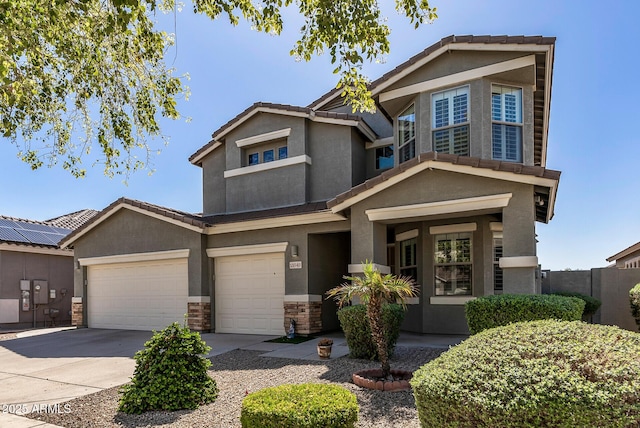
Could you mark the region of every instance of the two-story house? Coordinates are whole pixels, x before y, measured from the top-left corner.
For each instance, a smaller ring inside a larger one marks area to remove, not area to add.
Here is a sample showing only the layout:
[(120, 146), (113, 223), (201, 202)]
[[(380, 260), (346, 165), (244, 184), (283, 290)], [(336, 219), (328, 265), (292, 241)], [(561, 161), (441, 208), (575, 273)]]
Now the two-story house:
[(466, 333), (464, 303), (475, 297), (500, 293), (540, 293), (535, 224), (551, 220), (560, 173), (545, 168), (555, 38), (544, 37), (448, 36), (370, 84), (377, 107), (376, 114), (353, 114), (334, 89), (306, 107), (256, 103), (216, 130), (211, 140), (192, 155), (189, 162), (203, 170), (203, 214), (195, 215), (122, 198), (105, 209), (92, 223), (68, 236), (62, 244), (74, 247), (76, 261), (75, 294), (76, 324), (102, 328), (157, 329), (188, 314), (190, 326), (196, 330), (239, 333), (283, 334), (291, 318), (297, 322), (297, 333), (311, 333), (338, 328), (335, 303), (324, 298), (325, 291), (341, 283), (346, 273), (358, 274), (365, 259), (374, 262), (380, 271), (412, 276), (420, 286), (420, 297), (411, 300), (403, 329), (423, 333)]

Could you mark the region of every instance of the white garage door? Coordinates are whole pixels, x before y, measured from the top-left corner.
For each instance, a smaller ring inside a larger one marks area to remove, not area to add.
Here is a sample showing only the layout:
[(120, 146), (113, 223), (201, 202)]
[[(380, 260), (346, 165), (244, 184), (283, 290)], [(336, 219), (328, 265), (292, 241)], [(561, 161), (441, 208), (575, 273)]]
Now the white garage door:
[(216, 332), (221, 333), (265, 334), (284, 335), (284, 294), (285, 290), (284, 259), (284, 253), (267, 253), (242, 256), (215, 257), (215, 310)]
[(182, 324), (187, 310), (188, 286), (188, 274), (187, 259), (167, 260), (94, 265), (88, 267), (87, 304), (88, 326), (94, 328), (140, 330), (159, 330), (176, 321)]

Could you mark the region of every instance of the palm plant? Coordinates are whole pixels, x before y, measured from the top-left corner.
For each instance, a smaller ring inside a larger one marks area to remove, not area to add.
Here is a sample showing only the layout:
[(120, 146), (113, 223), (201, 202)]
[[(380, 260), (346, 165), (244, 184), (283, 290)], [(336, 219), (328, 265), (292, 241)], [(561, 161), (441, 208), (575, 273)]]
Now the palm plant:
[(408, 277), (389, 274), (384, 275), (377, 271), (371, 262), (367, 261), (363, 262), (363, 276), (345, 276), (344, 280), (350, 281), (332, 289), (327, 292), (328, 298), (333, 298), (337, 303), (341, 307), (350, 302), (355, 298), (359, 298), (366, 307), (367, 316), (374, 341), (376, 345), (382, 368), (382, 376), (387, 379), (390, 374), (390, 368), (387, 341), (382, 314), (382, 307), (384, 303), (399, 303), (406, 308), (406, 299), (417, 295), (418, 291), (412, 278)]

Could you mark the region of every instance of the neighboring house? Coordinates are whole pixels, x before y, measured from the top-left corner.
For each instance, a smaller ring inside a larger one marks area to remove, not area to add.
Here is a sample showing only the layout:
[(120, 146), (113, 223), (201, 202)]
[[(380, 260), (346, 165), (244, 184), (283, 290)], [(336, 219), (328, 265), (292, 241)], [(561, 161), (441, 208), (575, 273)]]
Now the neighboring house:
[(609, 263), (615, 263), (615, 267), (623, 269), (640, 268), (640, 242), (635, 244), (606, 259)]
[(73, 293), (74, 280), (73, 251), (59, 248), (58, 242), (72, 231), (98, 213), (94, 210), (83, 210), (43, 222), (0, 216), (0, 328), (16, 328), (39, 327), (57, 325), (69, 325), (71, 320), (71, 300)]
[(157, 329), (188, 314), (189, 325), (196, 330), (235, 333), (283, 334), (293, 318), (298, 333), (312, 333), (339, 328), (334, 302), (325, 300), (325, 291), (343, 282), (343, 274), (361, 272), (361, 263), (369, 259), (380, 271), (413, 276), (421, 288), (419, 298), (411, 299), (403, 330), (424, 333), (466, 333), (464, 303), (476, 297), (498, 293), (540, 293), (535, 224), (552, 219), (560, 172), (545, 169), (555, 38), (542, 37), (450, 36), (438, 42), (369, 85), (378, 109), (375, 114), (354, 114), (342, 102), (339, 90), (332, 90), (306, 107), (261, 103), (254, 104), (214, 132), (211, 141), (191, 155), (190, 162), (203, 170), (203, 214), (195, 215), (123, 198), (113, 203), (90, 222), (67, 237), (61, 245), (73, 248), (80, 269), (76, 271), (74, 296), (75, 324), (102, 328)]

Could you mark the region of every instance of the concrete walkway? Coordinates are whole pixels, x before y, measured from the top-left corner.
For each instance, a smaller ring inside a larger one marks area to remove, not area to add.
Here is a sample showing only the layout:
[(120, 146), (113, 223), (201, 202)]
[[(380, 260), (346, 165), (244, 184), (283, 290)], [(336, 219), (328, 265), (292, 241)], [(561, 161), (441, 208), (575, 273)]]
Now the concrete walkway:
[[(54, 328), (19, 332), (16, 339), (0, 341), (0, 407), (0, 427), (21, 428), (35, 427), (54, 428), (54, 426), (19, 416), (25, 410), (29, 412), (42, 406), (48, 411), (59, 411), (56, 405), (79, 397), (129, 382), (135, 367), (133, 356), (151, 336), (151, 332), (139, 331), (62, 328)], [(225, 353), (237, 349), (261, 351), (263, 357), (288, 358), (319, 361), (316, 348), (318, 338), (298, 344), (289, 344), (265, 342), (278, 336), (268, 336), (206, 333), (201, 335), (203, 339), (212, 349), (208, 357)], [(467, 336), (424, 335), (401, 333), (397, 346), (409, 346), (447, 348), (464, 340)], [(334, 339), (331, 358), (338, 358), (349, 353), (343, 333), (331, 333), (323, 336)]]

